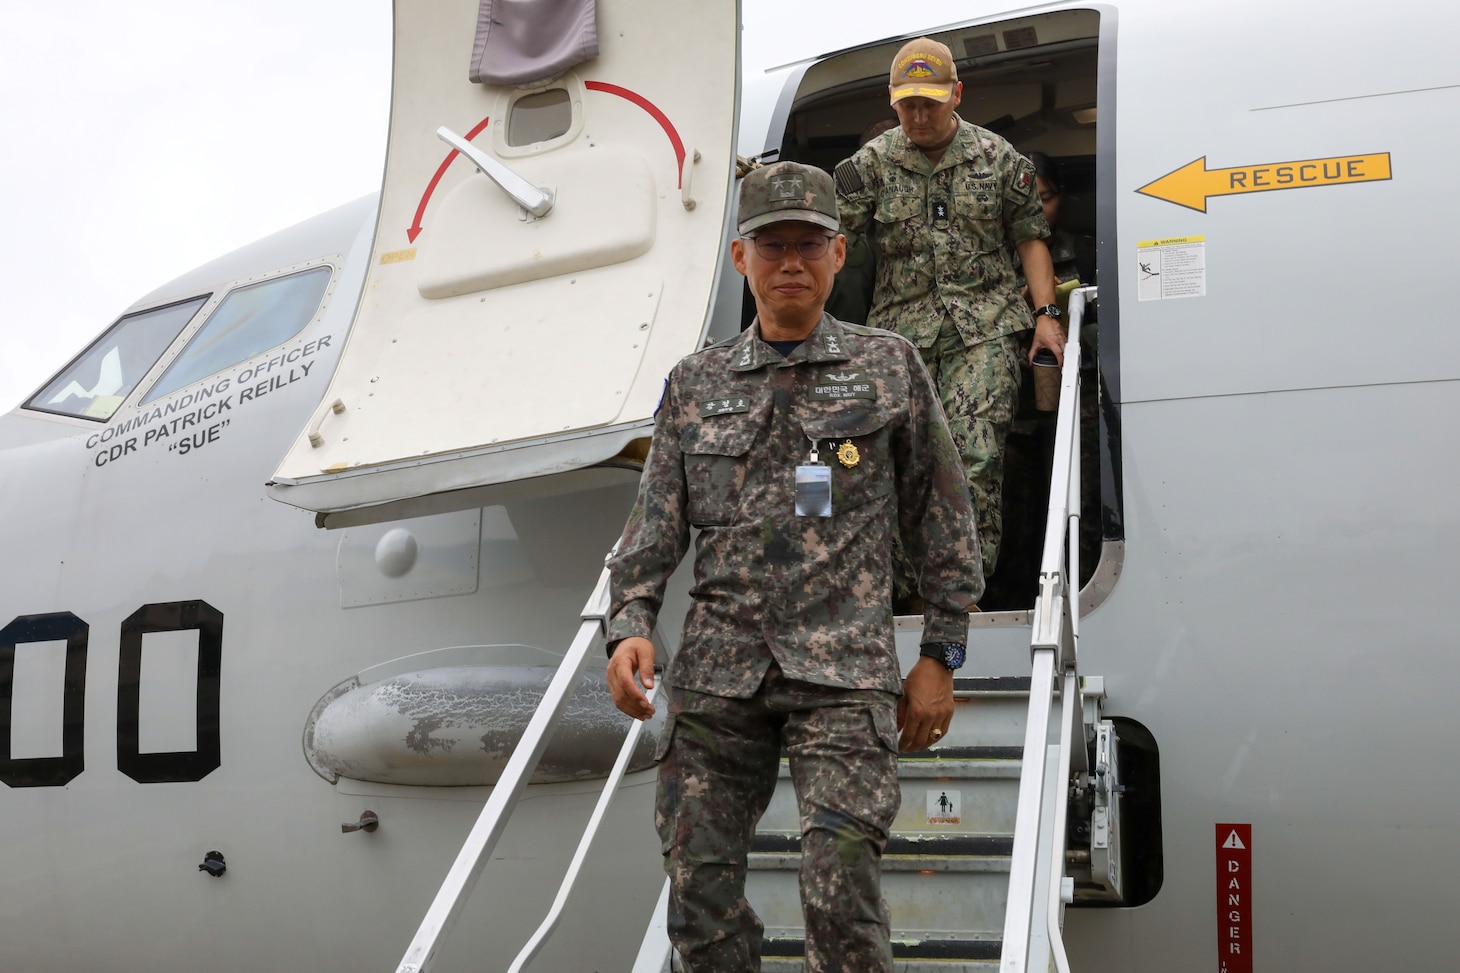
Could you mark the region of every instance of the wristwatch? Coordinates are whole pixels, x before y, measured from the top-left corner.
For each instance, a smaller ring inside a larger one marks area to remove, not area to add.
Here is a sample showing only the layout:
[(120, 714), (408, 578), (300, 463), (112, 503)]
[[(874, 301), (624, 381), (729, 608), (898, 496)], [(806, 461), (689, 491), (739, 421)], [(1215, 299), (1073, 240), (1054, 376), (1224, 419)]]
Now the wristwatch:
[(924, 643), (919, 650), (921, 656), (935, 659), (942, 663), (948, 670), (953, 671), (958, 669), (964, 664), (966, 653), (965, 645), (959, 643), (945, 642)]
[(1060, 309), (1055, 304), (1048, 304), (1034, 310), (1034, 317), (1048, 316), (1058, 321), (1062, 316)]

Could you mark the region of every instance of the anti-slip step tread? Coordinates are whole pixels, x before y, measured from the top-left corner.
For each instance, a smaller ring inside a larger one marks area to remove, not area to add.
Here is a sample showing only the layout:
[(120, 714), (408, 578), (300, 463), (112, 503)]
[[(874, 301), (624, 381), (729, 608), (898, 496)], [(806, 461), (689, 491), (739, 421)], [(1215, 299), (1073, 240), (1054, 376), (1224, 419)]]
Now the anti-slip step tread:
[[(1001, 957), (1002, 940), (975, 938), (946, 938), (898, 939), (895, 935), (892, 943), (894, 960), (943, 960), (996, 961)], [(805, 955), (805, 938), (789, 936), (767, 936), (762, 941), (762, 959), (776, 958), (803, 959)]]
[[(910, 836), (894, 835), (889, 837), (883, 856), (961, 856), (1008, 857), (1012, 855), (1013, 835), (950, 835)], [(800, 833), (756, 833), (751, 844), (750, 854), (800, 854), (802, 845)]]
[(1028, 694), (1031, 688), (1032, 681), (1030, 676), (954, 676), (954, 695), (971, 693), (984, 694)]
[[(946, 746), (927, 750), (904, 753), (899, 755), (899, 772), (905, 776), (928, 776), (922, 771), (951, 767), (959, 762), (1023, 761), (1023, 746)], [(789, 758), (783, 754), (781, 758), (780, 777), (789, 776)]]

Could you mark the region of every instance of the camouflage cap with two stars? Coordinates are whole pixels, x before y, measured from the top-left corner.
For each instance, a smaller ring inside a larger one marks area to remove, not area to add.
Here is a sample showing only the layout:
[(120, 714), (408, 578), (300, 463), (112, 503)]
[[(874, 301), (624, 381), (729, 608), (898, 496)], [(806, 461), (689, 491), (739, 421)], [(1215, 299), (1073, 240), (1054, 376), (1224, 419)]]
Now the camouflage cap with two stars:
[(958, 83), (956, 66), (950, 49), (939, 42), (923, 37), (908, 42), (899, 50), (892, 63), (889, 76), (890, 100), (893, 104), (906, 97), (922, 97), (945, 103), (951, 99)]
[(745, 235), (770, 224), (783, 221), (805, 221), (835, 232), (840, 228), (835, 186), (831, 176), (821, 169), (792, 162), (779, 162), (751, 171), (741, 182), (737, 220), (738, 234)]

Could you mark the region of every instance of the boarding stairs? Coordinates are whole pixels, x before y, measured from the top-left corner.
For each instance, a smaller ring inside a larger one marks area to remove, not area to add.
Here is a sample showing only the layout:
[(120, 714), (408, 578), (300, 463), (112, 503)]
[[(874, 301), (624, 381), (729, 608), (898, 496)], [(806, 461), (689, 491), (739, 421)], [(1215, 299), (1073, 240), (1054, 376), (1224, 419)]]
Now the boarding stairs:
[[(883, 856), (883, 893), (892, 911), (894, 957), (898, 973), (1019, 973), (1070, 969), (1062, 938), (1064, 908), (1077, 898), (1121, 901), (1119, 827), (1120, 789), (1115, 730), (1102, 716), (1103, 682), (1078, 670), (1078, 579), (1080, 323), (1094, 287), (1071, 294), (1069, 339), (1066, 348), (1039, 593), (1033, 610), (992, 621), (971, 615), (970, 658), (976, 662), (993, 643), (1019, 644), (1028, 668), (1012, 676), (976, 671), (955, 677), (955, 714), (947, 734), (934, 749), (901, 760), (902, 805)], [(601, 647), (608, 597), (606, 571), (583, 613), (583, 625), (396, 972), (426, 973), (496, 844), (577, 681), (589, 648)], [(747, 895), (765, 926), (762, 969), (768, 973), (792, 973), (802, 968), (805, 948), (798, 887), (800, 835), (794, 794), (784, 760), (778, 787), (753, 839)], [(638, 739), (641, 724), (634, 722), (550, 912), (508, 969), (523, 970), (553, 930)], [(672, 973), (680, 967), (665, 934), (667, 884), (646, 924), (632, 973)], [(915, 660), (920, 619), (899, 619), (899, 653), (907, 666)]]

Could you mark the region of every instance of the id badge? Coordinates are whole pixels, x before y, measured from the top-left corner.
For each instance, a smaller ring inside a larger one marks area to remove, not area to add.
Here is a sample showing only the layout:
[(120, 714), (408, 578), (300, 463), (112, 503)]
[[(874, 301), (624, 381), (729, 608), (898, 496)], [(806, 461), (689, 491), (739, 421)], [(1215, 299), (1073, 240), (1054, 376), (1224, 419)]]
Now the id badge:
[(808, 517), (830, 517), (832, 504), (831, 468), (823, 464), (797, 466), (795, 476), (795, 512), (797, 516)]

